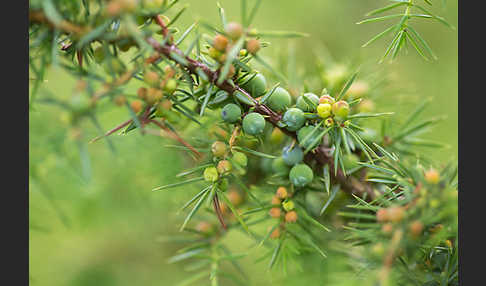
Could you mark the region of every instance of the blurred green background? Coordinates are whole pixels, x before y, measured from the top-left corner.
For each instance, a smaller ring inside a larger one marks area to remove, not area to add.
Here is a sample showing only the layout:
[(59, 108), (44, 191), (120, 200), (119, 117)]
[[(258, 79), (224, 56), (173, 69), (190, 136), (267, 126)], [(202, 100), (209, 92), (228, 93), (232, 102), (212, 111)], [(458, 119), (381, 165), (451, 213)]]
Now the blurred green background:
[[(57, 107), (38, 104), (35, 111), (30, 112), (29, 141), (30, 154), (29, 211), (30, 215), (29, 270), (32, 285), (174, 285), (187, 276), (183, 264), (167, 264), (167, 260), (181, 245), (164, 242), (163, 236), (175, 234), (184, 216), (175, 212), (190, 195), (180, 188), (170, 192), (152, 193), (152, 187), (175, 181), (174, 177), (181, 169), (191, 165), (182, 152), (162, 148), (169, 141), (153, 136), (141, 136), (137, 131), (128, 136), (112, 136), (118, 155), (110, 153), (105, 141), (87, 145), (92, 177), (89, 182), (83, 179), (78, 146), (71, 137), (62, 120), (62, 115)], [(364, 49), (360, 46), (373, 36), (388, 27), (388, 23), (355, 25), (368, 11), (385, 5), (389, 1), (353, 0), (265, 0), (262, 4), (253, 25), (263, 30), (294, 30), (310, 33), (310, 37), (297, 40), (297, 58), (302, 64), (314, 60), (308, 50), (325, 47), (336, 61), (346, 62), (357, 59), (376, 66), (390, 39), (381, 40)], [(437, 62), (427, 62), (420, 58), (415, 51), (400, 55), (396, 62), (381, 64), (380, 68), (393, 75), (396, 93), (417, 98), (434, 98), (425, 115), (429, 117), (443, 115), (448, 117), (422, 137), (447, 143), (451, 147), (445, 150), (434, 150), (427, 154), (439, 162), (457, 159), (458, 50), (457, 33), (438, 23), (421, 20), (414, 24), (439, 57)], [(310, 258), (306, 261), (304, 273), (292, 272), (284, 280), (254, 262), (254, 255), (258, 255), (258, 250), (251, 249), (249, 257), (240, 260), (251, 275), (252, 285), (266, 285), (270, 284), (293, 285), (323, 281), (321, 285), (356, 285), (360, 277), (351, 277), (345, 270), (353, 262), (341, 255), (333, 256), (325, 260)], [(215, 0), (189, 0), (180, 2), (191, 4), (180, 20), (181, 27), (188, 27), (194, 19), (203, 18), (216, 24), (219, 19)], [(69, 98), (75, 81), (59, 69), (54, 68), (49, 71), (45, 87), (58, 97)], [(457, 1), (447, 1), (445, 6), (438, 0), (432, 10), (457, 27)], [(106, 130), (127, 118), (126, 110), (105, 110), (99, 118), (102, 126)], [(244, 251), (251, 242), (239, 233), (232, 233), (225, 239), (235, 252)], [(229, 20), (239, 20), (240, 2), (235, 0), (220, 0)], [(386, 104), (387, 111), (395, 111), (397, 116), (406, 116), (413, 106), (393, 99)], [(264, 50), (263, 55), (270, 59), (288, 40), (271, 40), (272, 45)], [(88, 122), (83, 125), (85, 142), (98, 135), (97, 129)]]

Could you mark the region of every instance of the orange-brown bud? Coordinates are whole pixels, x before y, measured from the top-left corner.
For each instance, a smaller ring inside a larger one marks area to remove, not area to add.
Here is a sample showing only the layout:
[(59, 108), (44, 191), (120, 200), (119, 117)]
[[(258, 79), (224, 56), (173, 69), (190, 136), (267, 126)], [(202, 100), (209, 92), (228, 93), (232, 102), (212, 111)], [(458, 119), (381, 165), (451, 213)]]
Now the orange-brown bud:
[(295, 223), (297, 220), (298, 216), (296, 212), (294, 211), (290, 211), (285, 214), (285, 221), (288, 223)]
[(389, 217), (388, 212), (386, 208), (380, 208), (376, 213), (376, 218), (378, 222), (383, 222), (388, 221)]
[(139, 100), (135, 100), (131, 102), (130, 105), (132, 109), (135, 113), (137, 113), (141, 111), (143, 107), (143, 102)]
[(281, 209), (276, 207), (270, 209), (269, 213), (272, 218), (279, 218), (281, 215)]
[(226, 48), (228, 44), (228, 39), (224, 36), (220, 34), (219, 34), (215, 36), (213, 40), (213, 47), (218, 50), (220, 51), (224, 51)]
[(385, 234), (389, 234), (393, 231), (393, 227), (391, 223), (387, 223), (383, 225), (381, 230), (383, 230), (381, 231)]
[(271, 203), (273, 204), (271, 205), (280, 205), (281, 203), (281, 201), (279, 197), (277, 196), (273, 196), (272, 199)]
[(415, 221), (411, 223), (409, 227), (410, 229), (411, 234), (413, 237), (417, 237), (422, 233), (424, 226), (422, 222), (418, 221)]
[(281, 199), (284, 199), (288, 197), (288, 193), (286, 188), (284, 187), (279, 187), (276, 192), (276, 196)]
[(252, 54), (256, 54), (259, 51), (261, 47), (259, 40), (255, 39), (250, 39), (246, 44), (246, 48), (248, 52)]

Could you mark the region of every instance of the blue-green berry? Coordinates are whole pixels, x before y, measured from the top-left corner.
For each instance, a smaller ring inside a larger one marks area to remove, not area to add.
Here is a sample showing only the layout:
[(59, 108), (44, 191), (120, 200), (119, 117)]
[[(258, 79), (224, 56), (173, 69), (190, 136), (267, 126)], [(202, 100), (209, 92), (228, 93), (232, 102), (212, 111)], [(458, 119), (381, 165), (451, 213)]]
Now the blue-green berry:
[(290, 106), (291, 102), (291, 97), (288, 91), (281, 87), (277, 87), (267, 100), (267, 105), (273, 110), (277, 112), (282, 112), (288, 108)]
[(299, 163), (303, 160), (304, 156), (303, 150), (298, 146), (293, 146), (293, 148), (292, 149), (290, 144), (289, 146), (284, 147), (282, 153), (282, 157), (284, 161), (287, 165), (291, 166), (295, 165)]
[(289, 178), (292, 184), (297, 187), (303, 187), (312, 182), (313, 178), (313, 172), (311, 168), (305, 164), (298, 164), (291, 168), (289, 175)]
[[(246, 91), (253, 97), (255, 98), (261, 96), (265, 93), (266, 89), (266, 85), (267, 85), (265, 77), (262, 74), (258, 73), (250, 80), (241, 85), (242, 88)], [(250, 76), (243, 78), (243, 81), (247, 80)]]
[(285, 163), (282, 157), (280, 157), (278, 158), (273, 160), (272, 163), (271, 168), (274, 174), (280, 175), (284, 175), (288, 174), (289, 170), (289, 166)]
[(309, 125), (309, 126), (302, 127), (297, 133), (297, 138), (300, 145), (301, 146), (306, 149), (312, 144), (312, 145), (311, 149), (316, 147), (321, 143), (322, 139), (322, 137), (313, 144), (312, 143), (316, 140), (319, 134), (320, 132), (321, 134), (322, 129), (320, 128), (314, 132), (311, 136), (304, 141), (303, 140), (314, 130), (315, 126), (313, 126)]
[(241, 115), (241, 110), (239, 106), (233, 103), (231, 103), (226, 105), (222, 108), (221, 115), (223, 120), (229, 123), (234, 123), (238, 121), (240, 119)]
[(288, 126), (286, 128), (290, 131), (296, 131), (302, 127), (305, 124), (306, 120), (304, 113), (301, 109), (295, 108), (289, 108), (284, 114), (282, 118), (282, 122), (286, 124)]
[[(316, 94), (312, 93), (306, 93), (301, 96), (298, 97), (296, 103), (296, 107), (300, 109), (305, 112), (311, 112), (315, 111), (316, 106), (319, 104), (319, 98)], [(304, 98), (304, 97), (310, 101), (314, 103), (314, 105), (310, 105)]]
[(251, 135), (258, 135), (262, 133), (264, 129), (265, 125), (265, 121), (264, 117), (260, 114), (259, 113), (251, 112), (244, 117), (242, 124), (243, 130), (246, 134)]

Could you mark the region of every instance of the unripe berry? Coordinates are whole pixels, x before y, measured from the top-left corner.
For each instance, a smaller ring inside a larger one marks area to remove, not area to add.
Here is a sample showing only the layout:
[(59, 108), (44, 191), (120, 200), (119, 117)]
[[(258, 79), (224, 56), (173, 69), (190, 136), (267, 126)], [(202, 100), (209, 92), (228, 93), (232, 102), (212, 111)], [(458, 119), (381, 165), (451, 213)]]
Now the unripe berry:
[(388, 208), (388, 216), (390, 221), (393, 222), (397, 222), (401, 221), (404, 217), (405, 216), (405, 212), (403, 208), (398, 206), (396, 207), (392, 207)]
[(345, 101), (341, 100), (337, 102), (335, 102), (332, 106), (332, 113), (337, 117), (341, 119), (345, 119), (348, 116), (349, 112), (349, 104)]
[[(264, 94), (266, 89), (266, 80), (264, 76), (260, 73), (257, 73), (253, 78), (247, 82), (241, 85), (241, 89), (242, 88), (249, 93), (250, 93), (251, 96), (255, 98), (260, 96)], [(242, 79), (244, 81), (248, 78), (246, 77)]]
[(256, 54), (260, 49), (261, 48), (259, 40), (255, 39), (250, 39), (246, 44), (246, 48), (248, 52), (252, 54)]
[(219, 177), (217, 169), (214, 167), (207, 167), (204, 171), (203, 176), (205, 180), (209, 182), (213, 182), (217, 181)]
[(319, 103), (319, 98), (316, 94), (312, 93), (306, 93), (298, 97), (296, 101), (296, 107), (300, 109), (305, 112), (313, 112), (315, 109), (315, 107), (307, 103), (307, 102), (304, 98), (304, 97), (315, 104), (317, 106)]
[(246, 155), (245, 154), (241, 152), (235, 152), (237, 151), (233, 152), (233, 157), (231, 158), (235, 161), (234, 162), (243, 167), (246, 167), (247, 165), (248, 160)]
[(298, 216), (296, 212), (294, 211), (290, 211), (285, 214), (285, 222), (290, 223), (295, 223), (297, 220)]
[(241, 57), (245, 57), (248, 53), (249, 52), (245, 49), (241, 49), (239, 53), (240, 58)]
[(324, 124), (326, 127), (330, 127), (334, 125), (334, 120), (331, 118), (327, 118), (326, 120), (325, 118)]
[(277, 87), (267, 100), (267, 103), (269, 107), (273, 110), (277, 112), (281, 112), (283, 111), (290, 106), (291, 102), (291, 97), (288, 91), (281, 87)]
[(411, 235), (414, 237), (418, 237), (422, 232), (424, 227), (423, 223), (417, 220), (411, 223), (409, 227)]
[(389, 220), (389, 217), (388, 212), (386, 208), (380, 208), (376, 213), (376, 218), (378, 222), (384, 222)]
[(332, 107), (330, 104), (326, 103), (322, 103), (317, 106), (317, 111), (318, 115), (322, 118), (326, 118), (330, 116), (331, 114)]
[(289, 171), (289, 166), (286, 164), (285, 163), (281, 157), (278, 158), (273, 160), (272, 165), (271, 165), (273, 173), (283, 175), (283, 174), (287, 174)]
[[(316, 127), (314, 126), (308, 125), (310, 126), (305, 126), (300, 129), (297, 133), (297, 138), (299, 142), (300, 146), (304, 147), (302, 148), (307, 148), (311, 146), (311, 144), (316, 138), (320, 132), (320, 130), (318, 130), (309, 138), (304, 142), (303, 141), (307, 136)], [(314, 148), (320, 144), (322, 140), (322, 138), (313, 144), (311, 148)]]
[(293, 184), (297, 187), (303, 187), (313, 181), (313, 172), (311, 168), (305, 164), (298, 164), (291, 168), (289, 175), (289, 178), (292, 184)]
[(177, 85), (178, 85), (176, 80), (171, 78), (172, 79), (167, 80), (167, 81), (163, 88), (165, 92), (169, 93), (167, 94), (171, 94), (177, 89)]
[(335, 103), (335, 99), (328, 94), (324, 94), (326, 95), (322, 95), (319, 99), (319, 103), (327, 103), (331, 105)]
[(230, 162), (227, 160), (222, 160), (218, 162), (217, 166), (217, 170), (219, 174), (224, 174), (228, 173), (232, 170), (232, 166)]
[(432, 168), (425, 172), (425, 178), (426, 182), (427, 182), (431, 184), (437, 184), (440, 180), (440, 175), (438, 171)]
[(381, 256), (384, 252), (385, 249), (384, 248), (382, 243), (378, 243), (374, 245), (373, 244), (372, 251), (373, 253), (379, 256)]
[(104, 47), (100, 46), (101, 47), (96, 48), (93, 53), (94, 58), (97, 63), (101, 63), (105, 58), (105, 51)]
[(165, 0), (143, 0), (143, 4), (144, 8), (151, 9), (160, 9), (164, 4)]
[(276, 195), (272, 197), (271, 204), (274, 205), (280, 205), (281, 203), (281, 202), (280, 198)]
[(213, 39), (213, 47), (218, 50), (221, 51), (225, 51), (225, 50), (227, 47), (228, 43), (228, 39), (224, 36), (220, 34), (217, 34)]
[(278, 188), (276, 192), (276, 197), (280, 199), (284, 199), (288, 197), (288, 193), (286, 188), (282, 186)]
[(246, 134), (251, 135), (258, 135), (262, 133), (264, 129), (265, 125), (265, 121), (264, 117), (260, 114), (259, 113), (251, 112), (246, 115), (243, 120), (242, 124), (243, 130)]
[(130, 105), (132, 109), (135, 113), (137, 113), (141, 111), (143, 107), (143, 102), (139, 100), (135, 100), (131, 102)]
[(159, 83), (160, 78), (159, 76), (156, 72), (152, 71), (146, 71), (144, 75), (144, 82), (151, 86), (157, 86)]
[(223, 120), (229, 123), (234, 123), (238, 121), (240, 119), (241, 115), (241, 109), (238, 105), (231, 103), (224, 106), (221, 111), (221, 115)]
[(222, 54), (222, 52), (213, 47), (210, 47), (208, 51), (208, 54), (210, 57), (219, 61), (220, 58)]
[(284, 161), (287, 165), (291, 166), (295, 165), (299, 163), (303, 160), (304, 156), (303, 150), (298, 146), (294, 146), (291, 150), (291, 145), (284, 147), (282, 153), (282, 157)]
[(211, 149), (213, 156), (218, 157), (223, 157), (225, 154), (227, 149), (225, 143), (220, 141), (216, 141), (212, 144)]
[(231, 22), (227, 24), (225, 30), (231, 39), (236, 40), (240, 38), (242, 36), (243, 32), (243, 28), (241, 25), (241, 24), (235, 22)]
[(274, 128), (271, 134), (270, 138), (270, 142), (273, 144), (277, 145), (281, 143), (283, 141), (284, 137), (284, 133), (278, 128)]
[(103, 67), (107, 73), (110, 73), (121, 74), (125, 72), (125, 67), (122, 61), (117, 58), (113, 57), (106, 61), (104, 61), (104, 63)]
[(276, 207), (269, 209), (269, 215), (273, 218), (279, 218), (281, 215), (281, 209)]
[(282, 118), (282, 122), (288, 126), (286, 128), (290, 131), (295, 131), (299, 129), (305, 124), (306, 120), (304, 113), (301, 109), (295, 108), (289, 108), (284, 114)]
[(289, 201), (284, 202), (282, 205), (285, 211), (288, 212), (294, 209), (295, 206), (293, 201), (289, 200)]

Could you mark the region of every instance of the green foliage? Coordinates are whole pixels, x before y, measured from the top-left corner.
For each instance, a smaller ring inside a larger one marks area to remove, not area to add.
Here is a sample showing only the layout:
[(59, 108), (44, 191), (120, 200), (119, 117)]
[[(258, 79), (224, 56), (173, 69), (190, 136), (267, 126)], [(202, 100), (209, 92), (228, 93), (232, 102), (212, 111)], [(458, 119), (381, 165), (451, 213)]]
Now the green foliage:
[[(164, 181), (152, 191), (183, 192), (190, 196), (179, 210), (185, 214), (178, 230), (186, 235), (168, 240), (188, 244), (169, 259), (167, 263), (192, 262), (187, 266), (193, 272), (179, 285), (190, 285), (206, 277), (213, 286), (228, 282), (245, 285), (249, 278), (239, 260), (248, 256), (247, 252), (231, 253), (224, 244), (225, 238), (235, 230), (246, 235), (257, 249), (265, 248), (254, 262), (265, 261), (271, 270), (279, 268), (285, 276), (290, 268), (301, 268), (307, 256), (326, 259), (331, 252), (358, 251), (360, 271), (368, 270), (369, 285), (405, 285), (411, 283), (426, 285), (457, 285), (457, 197), (456, 170), (453, 163), (437, 172), (433, 164), (415, 152), (415, 146), (439, 148), (444, 146), (416, 137), (439, 120), (431, 119), (416, 123), (417, 117), (425, 108), (426, 102), (421, 102), (404, 123), (391, 121), (391, 112), (373, 112), (373, 95), (379, 90), (360, 77), (366, 71), (345, 67), (322, 67), (317, 60), (316, 72), (302, 76), (292, 74), (292, 81), (305, 86), (301, 89), (290, 85), (284, 75), (260, 56), (260, 50), (268, 46), (266, 38), (293, 38), (307, 35), (299, 32), (261, 31), (251, 25), (261, 2), (257, 0), (250, 9), (248, 1), (242, 0), (240, 23), (228, 19), (222, 6), (218, 4), (219, 26), (200, 20), (185, 29), (176, 27), (187, 6), (178, 7), (177, 0), (159, 0), (63, 1), (47, 0), (30, 2), (30, 52), (30, 69), (35, 76), (30, 101), (31, 108), (40, 103), (55, 104), (63, 110), (73, 138), (79, 145), (79, 154), (84, 178), (90, 179), (91, 169), (82, 129), (84, 121), (93, 124), (100, 132), (90, 143), (104, 139), (114, 153), (111, 135), (119, 131), (128, 136), (138, 132), (143, 141), (150, 135), (166, 137), (179, 143), (165, 146), (183, 151), (193, 165), (175, 175), (178, 180)], [(417, 39), (433, 57), (427, 44), (409, 24), (411, 18), (428, 18), (443, 21), (412, 1), (400, 1), (368, 15), (374, 15), (399, 7), (406, 7), (406, 13), (365, 20), (361, 23), (400, 18), (400, 23), (374, 38), (365, 45), (392, 31), (397, 33), (385, 54), (394, 58), (408, 41), (423, 55)], [(56, 65), (77, 78), (74, 94), (67, 101), (54, 98), (40, 86), (48, 65)], [(125, 110), (126, 120), (105, 133), (98, 119), (100, 113), (111, 107)], [(47, 172), (41, 168), (31, 170), (31, 177), (42, 182)], [(288, 54), (289, 67), (295, 63), (294, 55)], [(264, 76), (258, 65), (267, 68), (270, 73)], [(65, 217), (59, 207), (52, 204), (61, 218)], [(418, 9), (428, 14), (414, 14), (412, 9)], [(232, 264), (233, 272), (226, 269), (225, 264)], [(381, 122), (381, 130), (376, 129), (376, 121)], [(336, 241), (335, 245), (327, 243), (326, 239)], [(446, 226), (443, 230), (435, 230), (439, 225)]]

